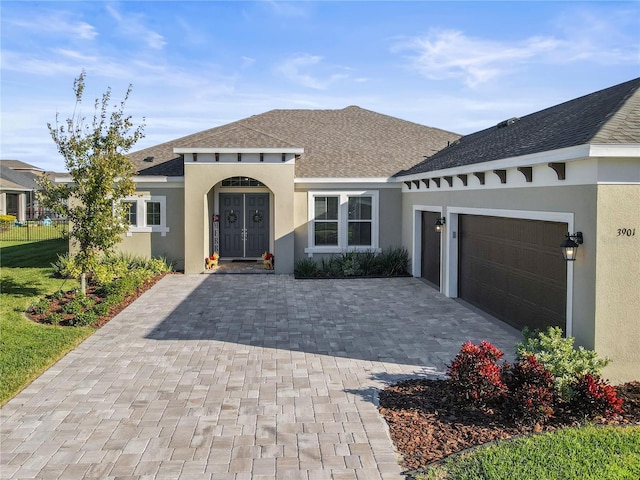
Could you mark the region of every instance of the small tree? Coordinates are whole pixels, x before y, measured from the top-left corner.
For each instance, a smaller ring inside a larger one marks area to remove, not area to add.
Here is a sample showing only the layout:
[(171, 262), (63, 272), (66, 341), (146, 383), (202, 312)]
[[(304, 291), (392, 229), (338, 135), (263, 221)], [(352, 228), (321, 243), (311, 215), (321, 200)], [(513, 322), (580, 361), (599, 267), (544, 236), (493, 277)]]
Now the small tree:
[(86, 273), (91, 272), (100, 256), (111, 251), (127, 230), (126, 208), (121, 199), (134, 193), (135, 189), (132, 177), (135, 173), (135, 168), (126, 154), (138, 140), (144, 137), (144, 124), (134, 127), (130, 116), (125, 116), (123, 111), (132, 89), (130, 84), (123, 101), (110, 112), (111, 87), (100, 98), (95, 100), (95, 109), (92, 123), (88, 125), (79, 111), (85, 87), (85, 71), (74, 81), (75, 105), (73, 115), (63, 123), (59, 122), (56, 113), (56, 126), (47, 125), (51, 135), (65, 161), (66, 168), (71, 178), (71, 183), (54, 184), (45, 175), (40, 183), (41, 188), (40, 197), (45, 206), (65, 215), (71, 223), (70, 238), (79, 247), (76, 259), (81, 269), (81, 289), (86, 294)]

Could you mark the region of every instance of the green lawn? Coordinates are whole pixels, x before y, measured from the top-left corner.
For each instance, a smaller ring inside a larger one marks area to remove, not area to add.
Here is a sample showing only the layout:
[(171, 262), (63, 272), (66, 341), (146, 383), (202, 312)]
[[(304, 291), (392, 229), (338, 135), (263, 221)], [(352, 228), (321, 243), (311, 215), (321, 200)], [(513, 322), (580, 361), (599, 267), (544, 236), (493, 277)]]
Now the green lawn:
[(568, 480), (638, 480), (640, 476), (640, 427), (602, 427), (588, 426), (579, 428), (569, 428), (550, 433), (535, 435), (480, 448), (466, 455), (449, 457), (441, 467), (431, 469), (427, 474), (415, 476), (417, 480)]
[(69, 290), (78, 285), (74, 281), (51, 278), (51, 263), (55, 262), (58, 254), (67, 252), (67, 240), (58, 239), (27, 243), (0, 241), (0, 278), (1, 282), (0, 303), (0, 405), (5, 403), (60, 358), (93, 332), (94, 328), (66, 328), (36, 324), (25, 318), (25, 311), (29, 305), (44, 296), (61, 289)]

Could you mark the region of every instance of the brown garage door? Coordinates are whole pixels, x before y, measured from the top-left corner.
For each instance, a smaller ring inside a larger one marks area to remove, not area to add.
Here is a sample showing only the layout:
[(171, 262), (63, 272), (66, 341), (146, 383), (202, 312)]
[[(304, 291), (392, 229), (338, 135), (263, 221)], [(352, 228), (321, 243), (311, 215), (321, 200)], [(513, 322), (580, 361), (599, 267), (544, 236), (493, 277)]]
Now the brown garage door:
[(459, 215), (459, 297), (519, 329), (526, 326), (532, 329), (559, 326), (564, 329), (566, 325), (566, 263), (563, 258), (559, 246), (567, 231), (567, 224), (541, 221), (470, 215)]

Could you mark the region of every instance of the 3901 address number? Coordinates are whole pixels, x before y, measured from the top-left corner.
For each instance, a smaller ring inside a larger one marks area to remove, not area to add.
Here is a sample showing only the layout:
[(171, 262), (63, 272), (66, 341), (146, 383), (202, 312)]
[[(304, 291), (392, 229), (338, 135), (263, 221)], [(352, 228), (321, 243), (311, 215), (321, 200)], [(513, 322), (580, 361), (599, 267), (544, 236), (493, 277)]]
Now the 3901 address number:
[(636, 235), (636, 228), (620, 228), (618, 229), (617, 230), (617, 235), (618, 237), (623, 236), (631, 237)]

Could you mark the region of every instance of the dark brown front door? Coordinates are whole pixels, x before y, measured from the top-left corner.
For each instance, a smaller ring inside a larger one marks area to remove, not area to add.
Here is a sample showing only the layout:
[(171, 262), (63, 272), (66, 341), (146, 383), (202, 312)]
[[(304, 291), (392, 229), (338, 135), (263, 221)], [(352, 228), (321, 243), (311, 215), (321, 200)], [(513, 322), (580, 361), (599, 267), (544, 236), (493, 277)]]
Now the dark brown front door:
[(559, 246), (567, 231), (567, 224), (563, 223), (485, 216), (459, 215), (459, 270), (458, 293), (459, 297), (519, 329), (526, 327), (533, 329), (554, 326), (566, 327), (566, 263), (563, 258)]
[(269, 195), (260, 193), (220, 193), (220, 257), (235, 258), (256, 258), (269, 249)]
[(440, 282), (441, 234), (436, 232), (434, 226), (436, 221), (441, 215), (435, 212), (422, 212), (421, 259), (421, 263), (422, 271), (421, 276), (434, 285), (440, 287)]

